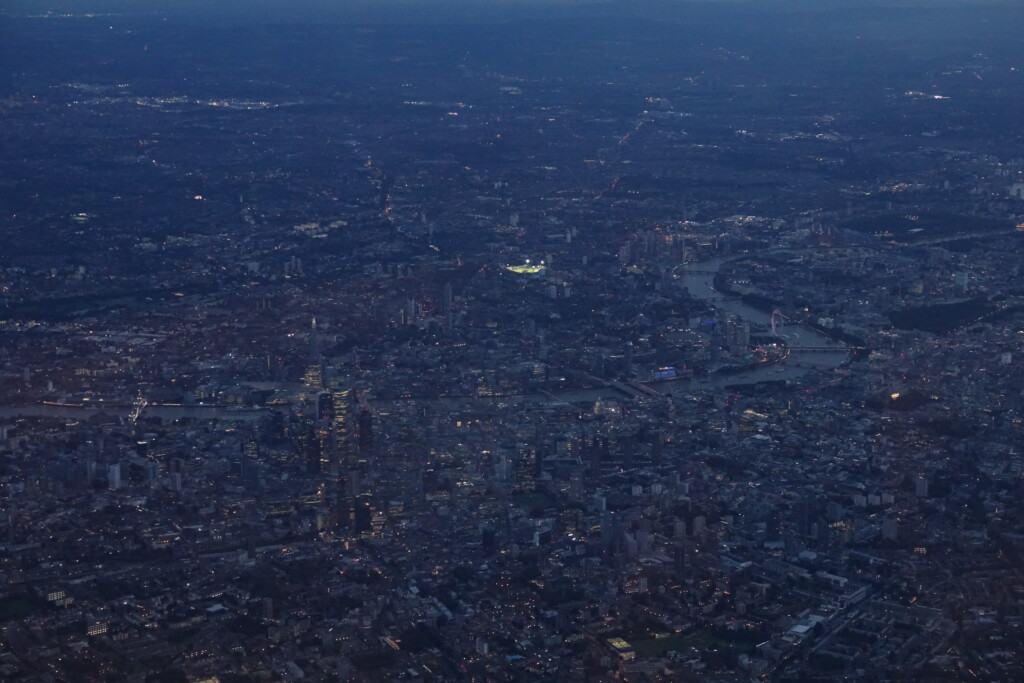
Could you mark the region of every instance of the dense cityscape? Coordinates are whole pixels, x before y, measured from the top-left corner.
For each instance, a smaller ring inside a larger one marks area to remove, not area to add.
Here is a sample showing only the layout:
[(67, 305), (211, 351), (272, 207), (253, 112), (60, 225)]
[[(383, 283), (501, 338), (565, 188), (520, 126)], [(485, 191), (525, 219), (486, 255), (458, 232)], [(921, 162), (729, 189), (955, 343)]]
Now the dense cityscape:
[(428, 681), (1011, 681), (1024, 679), (1024, 371), (1024, 51), (1017, 35), (1024, 9), (1009, 3), (878, 4), (612, 3), (509, 6), (435, 14), (423, 5), (334, 16), (202, 12), (124, 3), (89, 12), (31, 1), (0, 8), (0, 586), (0, 681)]

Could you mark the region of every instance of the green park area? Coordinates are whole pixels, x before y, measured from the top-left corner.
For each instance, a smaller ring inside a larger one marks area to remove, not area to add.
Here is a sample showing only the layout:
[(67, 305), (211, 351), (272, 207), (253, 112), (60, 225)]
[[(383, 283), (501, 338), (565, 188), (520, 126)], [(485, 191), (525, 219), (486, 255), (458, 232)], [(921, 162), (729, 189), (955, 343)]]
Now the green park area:
[(630, 641), (639, 659), (662, 657), (670, 651), (683, 651), (691, 647), (698, 647), (706, 640), (695, 635), (678, 634), (660, 638), (648, 638), (640, 640)]
[(521, 492), (513, 495), (513, 502), (518, 506), (530, 512), (540, 512), (548, 508), (559, 507), (558, 501), (546, 493), (541, 491), (533, 491), (529, 492)]

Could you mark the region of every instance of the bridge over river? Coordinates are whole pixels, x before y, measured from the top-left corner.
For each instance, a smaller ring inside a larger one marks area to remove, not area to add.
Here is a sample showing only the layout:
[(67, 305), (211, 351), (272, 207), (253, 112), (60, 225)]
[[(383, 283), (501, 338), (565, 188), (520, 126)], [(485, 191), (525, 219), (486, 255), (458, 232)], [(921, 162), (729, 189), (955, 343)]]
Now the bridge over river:
[[(780, 362), (758, 366), (744, 371), (694, 379), (698, 385), (720, 386), (778, 380), (796, 380), (813, 371), (827, 371), (841, 366), (847, 362), (854, 348), (845, 345), (808, 326), (796, 322), (779, 327), (778, 333), (785, 340), (790, 352), (786, 359)], [(678, 267), (676, 271), (678, 285), (686, 288), (692, 297), (705, 301), (720, 311), (731, 313), (751, 324), (771, 329), (772, 315), (748, 305), (738, 298), (726, 296), (715, 288), (714, 279), (730, 259), (717, 258)]]

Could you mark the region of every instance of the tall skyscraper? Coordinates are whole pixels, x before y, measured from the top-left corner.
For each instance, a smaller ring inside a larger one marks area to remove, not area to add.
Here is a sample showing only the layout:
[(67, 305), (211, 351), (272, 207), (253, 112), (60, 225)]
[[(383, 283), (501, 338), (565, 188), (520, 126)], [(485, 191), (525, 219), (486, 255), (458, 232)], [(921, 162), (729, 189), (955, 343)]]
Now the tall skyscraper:
[(351, 412), (352, 408), (351, 404), (353, 396), (351, 389), (338, 389), (333, 394), (333, 417), (335, 450), (337, 455), (336, 464), (345, 469), (349, 467), (351, 463), (352, 433)]
[(307, 388), (311, 390), (316, 390), (324, 388), (324, 371), (319, 330), (317, 322), (313, 317), (311, 324), (309, 351), (309, 355), (306, 371), (304, 375), (303, 380)]
[(107, 472), (108, 488), (111, 490), (117, 490), (121, 488), (121, 467), (119, 463), (116, 463), (108, 465)]
[(360, 450), (364, 452), (372, 448), (374, 441), (374, 430), (372, 413), (365, 407), (360, 409), (358, 417), (358, 442)]

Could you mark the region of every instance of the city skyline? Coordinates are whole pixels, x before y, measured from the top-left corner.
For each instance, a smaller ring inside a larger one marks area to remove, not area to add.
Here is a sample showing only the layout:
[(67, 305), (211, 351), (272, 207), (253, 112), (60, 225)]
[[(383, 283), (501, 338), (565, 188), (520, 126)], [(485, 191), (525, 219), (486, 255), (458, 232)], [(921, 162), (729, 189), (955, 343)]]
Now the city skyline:
[(215, 4), (14, 2), (0, 9), (0, 548), (0, 680), (101, 682), (400, 681), (808, 681), (1015, 680), (1024, 675), (1024, 577), (1021, 573), (1024, 403), (1024, 161), (1022, 8), (1010, 3), (780, 2), (510, 3)]

